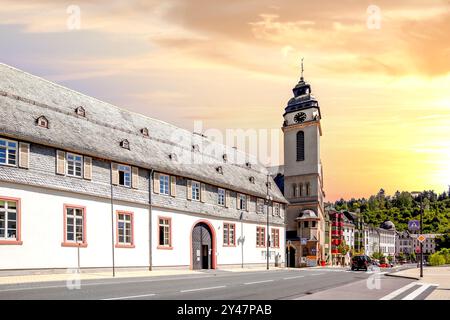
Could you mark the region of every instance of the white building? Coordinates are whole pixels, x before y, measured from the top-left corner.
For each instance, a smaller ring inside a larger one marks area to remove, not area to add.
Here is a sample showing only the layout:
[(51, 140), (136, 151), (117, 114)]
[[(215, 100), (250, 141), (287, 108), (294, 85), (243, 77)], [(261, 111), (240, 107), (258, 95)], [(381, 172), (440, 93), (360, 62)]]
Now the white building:
[(396, 252), (396, 236), (395, 225), (390, 221), (384, 221), (380, 227), (367, 226), (365, 229), (365, 251), (367, 255), (371, 256), (373, 253), (378, 252), (382, 253), (385, 256), (395, 256)]
[[(111, 267), (114, 261), (116, 267), (137, 267), (156, 268), (177, 267), (199, 269), (234, 265), (265, 264), (268, 245), (271, 264), (284, 264), (285, 229), (284, 224), (286, 200), (263, 166), (253, 161), (245, 154), (169, 124), (126, 111), (5, 65), (1, 64), (0, 69), (0, 228), (0, 269), (72, 268), (80, 264), (82, 268)], [(81, 253), (78, 261), (77, 247)]]
[(343, 226), (343, 235), (345, 242), (352, 250), (355, 249), (355, 226), (352, 221), (349, 220), (345, 214), (343, 216), (344, 221)]

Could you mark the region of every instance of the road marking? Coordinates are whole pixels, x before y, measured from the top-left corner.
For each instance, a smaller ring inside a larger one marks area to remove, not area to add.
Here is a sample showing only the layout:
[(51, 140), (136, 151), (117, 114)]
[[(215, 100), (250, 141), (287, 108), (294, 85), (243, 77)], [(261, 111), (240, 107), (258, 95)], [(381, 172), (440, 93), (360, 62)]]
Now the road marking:
[(283, 280), (287, 280), (292, 279), (305, 277), (303, 275), (301, 276), (297, 276), (291, 277), (283, 278)]
[(121, 300), (137, 298), (146, 297), (155, 296), (155, 294), (145, 294), (143, 295), (128, 296), (120, 297), (109, 298), (101, 299), (102, 300)]
[(413, 282), (409, 284), (396, 290), (385, 296), (379, 299), (382, 300), (391, 300), (395, 297), (399, 295), (405, 291), (409, 289), (418, 284), (417, 282)]
[(428, 284), (422, 283), (420, 288), (419, 288), (412, 292), (408, 295), (403, 298), (402, 300), (413, 300), (418, 296), (425, 291), (430, 287), (433, 286), (438, 286), (435, 284)]
[(273, 282), (275, 280), (262, 280), (264, 281), (260, 281), (252, 282), (244, 283), (244, 285), (258, 284), (261, 283)]
[(199, 288), (195, 289), (182, 290), (179, 292), (183, 293), (186, 292), (192, 292), (196, 291), (209, 290), (221, 288), (225, 288), (227, 286), (216, 286), (214, 287)]
[(317, 274), (311, 274), (311, 276), (315, 276), (324, 274), (325, 273), (321, 273)]

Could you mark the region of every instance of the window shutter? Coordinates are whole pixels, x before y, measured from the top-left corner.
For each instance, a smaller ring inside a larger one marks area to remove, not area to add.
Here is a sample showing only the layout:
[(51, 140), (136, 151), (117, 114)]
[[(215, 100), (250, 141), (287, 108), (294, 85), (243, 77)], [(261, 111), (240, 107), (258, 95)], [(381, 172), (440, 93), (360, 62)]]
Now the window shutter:
[(139, 168), (137, 167), (132, 167), (132, 188), (137, 189), (139, 188)]
[(112, 177), (112, 184), (114, 185), (118, 185), (119, 183), (119, 178), (118, 165), (115, 163), (111, 163)]
[(84, 166), (83, 170), (84, 178), (87, 180), (91, 180), (92, 178), (92, 158), (90, 157), (84, 157)]
[(19, 167), (28, 169), (29, 167), (29, 158), (30, 148), (30, 144), (20, 142), (19, 145)]
[(246, 203), (247, 201), (246, 206), (246, 211), (249, 211), (250, 203), (250, 196), (247, 195), (246, 198)]
[(187, 199), (190, 200), (192, 199), (192, 182), (191, 180), (187, 180)]
[(241, 209), (240, 204), (240, 194), (238, 193), (236, 193), (236, 207), (238, 210)]
[(230, 192), (231, 191), (227, 190), (225, 192), (225, 207), (228, 208), (230, 207), (231, 198), (230, 196)]
[(203, 183), (201, 183), (201, 189), (200, 198), (201, 202), (205, 202), (206, 200), (206, 185)]
[(56, 169), (56, 173), (62, 175), (66, 174), (65, 173), (65, 152), (63, 151), (57, 150)]
[(154, 175), (153, 185), (154, 193), (159, 194), (160, 192), (160, 173), (155, 172)]
[(173, 197), (177, 196), (176, 195), (176, 176), (170, 176), (170, 195)]

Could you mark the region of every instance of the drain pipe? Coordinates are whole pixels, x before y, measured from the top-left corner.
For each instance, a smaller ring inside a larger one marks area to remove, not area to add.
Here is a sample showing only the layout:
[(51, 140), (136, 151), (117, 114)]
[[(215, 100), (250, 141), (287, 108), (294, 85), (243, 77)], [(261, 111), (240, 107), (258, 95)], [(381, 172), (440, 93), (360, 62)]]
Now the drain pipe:
[(152, 189), (153, 181), (152, 179), (154, 171), (155, 170), (151, 169), (149, 177), (149, 271), (152, 271), (153, 264), (152, 261)]

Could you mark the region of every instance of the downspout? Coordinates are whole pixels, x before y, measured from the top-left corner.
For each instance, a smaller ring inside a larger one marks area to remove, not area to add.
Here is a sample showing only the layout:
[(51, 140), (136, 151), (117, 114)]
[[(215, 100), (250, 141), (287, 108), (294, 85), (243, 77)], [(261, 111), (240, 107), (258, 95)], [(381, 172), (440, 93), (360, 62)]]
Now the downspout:
[(111, 218), (112, 226), (111, 230), (112, 240), (112, 267), (113, 277), (115, 277), (115, 253), (114, 234), (114, 209), (113, 186), (113, 177), (112, 162), (111, 165), (110, 172), (111, 184), (111, 198), (110, 196), (111, 204)]
[(154, 170), (152, 168), (149, 175), (149, 271), (152, 271), (152, 266), (153, 268), (152, 261), (152, 178)]

